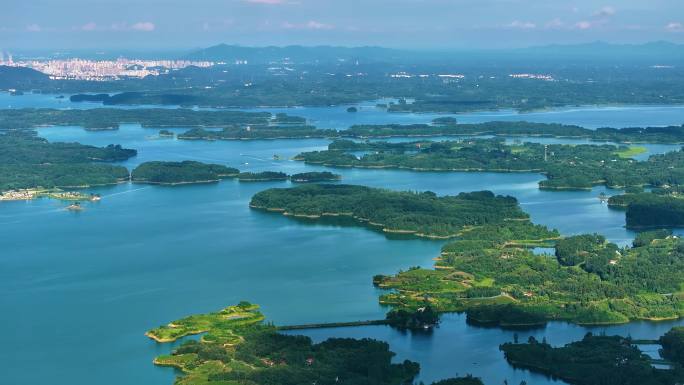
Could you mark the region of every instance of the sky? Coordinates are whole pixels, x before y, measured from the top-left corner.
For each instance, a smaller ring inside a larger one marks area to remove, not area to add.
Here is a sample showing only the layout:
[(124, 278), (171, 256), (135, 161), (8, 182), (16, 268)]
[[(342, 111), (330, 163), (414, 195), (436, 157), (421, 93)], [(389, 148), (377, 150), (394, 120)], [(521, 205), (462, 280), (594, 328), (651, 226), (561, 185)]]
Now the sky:
[(373, 45), (407, 49), (464, 48), (506, 48), (553, 44), (569, 44), (599, 41), (622, 43), (639, 43), (661, 40), (684, 43), (684, 0), (363, 0), (43, 0), (0, 0), (0, 49), (126, 49), (155, 51), (204, 47), (220, 43), (247, 45), (335, 45), (352, 46)]

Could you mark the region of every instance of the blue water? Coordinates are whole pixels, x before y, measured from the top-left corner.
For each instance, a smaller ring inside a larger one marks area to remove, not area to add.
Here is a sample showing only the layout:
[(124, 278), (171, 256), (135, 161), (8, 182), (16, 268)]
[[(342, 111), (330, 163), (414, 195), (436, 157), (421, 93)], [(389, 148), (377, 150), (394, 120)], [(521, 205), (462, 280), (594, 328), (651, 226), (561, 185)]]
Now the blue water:
[[(511, 110), (472, 112), (459, 114), (411, 113), (389, 113), (384, 109), (375, 107), (377, 103), (386, 103), (391, 99), (383, 99), (355, 104), (359, 112), (352, 113), (346, 112), (347, 106), (319, 107), (269, 108), (251, 108), (246, 111), (265, 111), (273, 113), (281, 112), (304, 117), (311, 123), (320, 128), (344, 129), (356, 124), (387, 124), (391, 123), (404, 124), (427, 123), (438, 117), (453, 116), (461, 123), (475, 123), (491, 121), (528, 121), (532, 122), (574, 124), (588, 128), (609, 127), (634, 127), (680, 125), (684, 124), (684, 106), (589, 106), (555, 109), (536, 112), (521, 113)], [(0, 108), (23, 108), (34, 107), (67, 109), (65, 108), (83, 109), (103, 107), (101, 103), (88, 102), (74, 103), (70, 102), (68, 93), (63, 99), (56, 99), (57, 95), (43, 94), (27, 94), (19, 96), (12, 96), (8, 93), (0, 92)], [(151, 106), (106, 106), (110, 108), (138, 108)], [(163, 108), (177, 108), (177, 106), (163, 106)]]
[[(443, 242), (416, 239), (398, 240), (365, 228), (302, 222), (281, 215), (250, 210), (247, 205), (252, 194), (267, 188), (290, 186), (290, 182), (240, 183), (229, 179), (218, 184), (174, 187), (125, 184), (88, 190), (104, 195), (100, 203), (86, 203), (84, 212), (75, 213), (64, 211), (65, 203), (49, 200), (0, 203), (0, 328), (6, 330), (0, 355), (3, 371), (1, 384), (140, 384), (171, 385), (175, 371), (150, 364), (154, 356), (169, 351), (169, 346), (155, 343), (142, 335), (149, 329), (189, 314), (211, 311), (244, 299), (261, 304), (269, 319), (279, 324), (345, 321), (381, 318), (387, 310), (377, 304), (378, 291), (370, 283), (374, 274), (390, 274), (414, 265), (430, 267)], [(624, 213), (606, 208), (596, 197), (602, 192), (619, 193), (599, 186), (592, 191), (547, 192), (537, 189), (541, 174), (445, 173), (380, 170), (338, 169), (344, 182), (401, 190), (432, 190), (441, 195), (484, 189), (517, 197), (535, 222), (555, 227), (567, 234), (598, 232), (619, 243), (627, 244), (634, 235), (624, 228)], [(462, 315), (448, 315), (432, 336), (404, 334), (382, 326), (305, 331), (317, 340), (332, 336), (368, 336), (389, 341), (398, 359), (412, 358), (422, 363), (421, 379), (428, 381), (452, 375), (471, 373), (499, 385), (504, 377), (511, 383), (548, 384), (552, 380), (507, 366), (497, 346), (512, 339), (512, 332), (467, 326)], [(78, 127), (42, 128), (39, 134), (53, 141), (75, 141), (99, 145), (117, 143), (140, 150), (138, 156), (122, 164), (130, 168), (143, 161), (193, 159), (230, 165), (245, 170), (276, 170), (290, 173), (323, 169), (287, 159), (302, 151), (326, 148), (327, 140), (228, 141), (222, 142), (184, 141), (156, 138), (156, 131), (125, 124), (119, 131), (87, 132)], [(557, 345), (580, 337), (589, 329), (561, 323), (553, 323), (536, 334)], [(633, 323), (605, 329), (642, 338), (656, 338), (670, 328), (668, 323)], [(43, 95), (25, 95), (11, 99), (34, 98), (54, 104)], [(287, 160), (274, 162), (274, 153)], [(668, 150), (652, 147), (653, 152)]]

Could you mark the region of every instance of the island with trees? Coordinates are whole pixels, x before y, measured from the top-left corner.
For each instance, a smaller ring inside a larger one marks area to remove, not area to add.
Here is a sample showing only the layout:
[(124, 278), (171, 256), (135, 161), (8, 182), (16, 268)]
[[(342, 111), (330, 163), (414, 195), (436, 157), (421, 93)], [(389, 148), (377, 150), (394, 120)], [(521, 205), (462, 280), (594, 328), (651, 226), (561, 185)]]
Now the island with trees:
[(348, 217), (356, 222), (387, 233), (397, 233), (432, 238), (450, 238), (474, 227), (488, 225), (498, 225), (510, 222), (523, 222), (528, 220), (528, 215), (519, 208), (515, 198), (508, 196), (498, 196), (488, 191), (462, 193), (456, 196), (439, 197), (431, 192), (399, 192), (354, 185), (332, 184), (315, 184), (286, 188), (274, 188), (262, 191), (254, 195), (250, 203), (251, 208), (279, 212), (290, 216), (317, 219), (324, 217)]
[[(307, 163), (334, 167), (391, 168), (419, 171), (496, 172), (541, 172), (547, 177), (538, 184), (544, 189), (590, 189), (596, 185), (605, 185), (611, 188), (619, 188), (631, 186), (675, 186), (684, 182), (684, 154), (681, 150), (651, 156), (644, 162), (620, 156), (628, 148), (611, 145), (571, 145), (553, 144), (547, 145), (536, 143), (506, 144), (502, 139), (472, 139), (465, 141), (427, 141), (392, 143), (382, 142), (355, 142), (348, 140), (332, 141), (327, 150), (302, 153), (293, 158)], [(361, 156), (353, 154), (360, 151), (367, 152)]]
[[(380, 302), (396, 309), (410, 310), (429, 305), (439, 312), (466, 312), (470, 322), (510, 327), (543, 325), (547, 320), (563, 320), (580, 324), (609, 324), (641, 319), (650, 320), (676, 319), (684, 315), (684, 293), (681, 289), (684, 278), (684, 243), (667, 231), (640, 233), (631, 246), (621, 248), (597, 235), (580, 235), (557, 239), (558, 234), (538, 225), (516, 221), (497, 226), (482, 226), (463, 233), (456, 239), (444, 245), (434, 269), (413, 268), (393, 276), (379, 275), (373, 278), (374, 285), (391, 291), (381, 296)], [(541, 242), (556, 244), (556, 258), (535, 254), (528, 248)]]
[(537, 341), (534, 337), (530, 337), (528, 343), (506, 343), (500, 346), (507, 360), (511, 365), (557, 378), (574, 385), (671, 385), (684, 382), (684, 371), (680, 365), (670, 369), (659, 369), (652, 366), (651, 359), (640, 351), (630, 338), (618, 336), (598, 336), (588, 333), (582, 340), (570, 343), (560, 347), (554, 347), (544, 341)]
[(342, 179), (342, 176), (328, 171), (322, 172), (307, 172), (294, 174), (290, 176), (290, 180), (294, 183), (324, 182), (329, 181), (338, 181)]
[(240, 173), (237, 169), (216, 164), (209, 164), (193, 161), (183, 161), (179, 162), (163, 161), (149, 161), (141, 164), (134, 169), (131, 174), (131, 180), (135, 183), (144, 183), (170, 185), (219, 182), (222, 179), (236, 177)]
[[(270, 323), (265, 323), (258, 306), (244, 301), (237, 305), (228, 307), (218, 312), (190, 316), (149, 331), (145, 334), (159, 343), (171, 342), (188, 335), (203, 334), (199, 340), (187, 340), (174, 349), (171, 354), (160, 355), (154, 359), (154, 364), (176, 368), (183, 374), (175, 380), (177, 385), (198, 385), (210, 383), (245, 385), (297, 385), (314, 383), (324, 385), (345, 384), (410, 385), (419, 372), (419, 364), (408, 360), (393, 363), (394, 353), (390, 351), (388, 343), (370, 339), (331, 338), (319, 343), (313, 343), (309, 337), (279, 333), (277, 327)], [(439, 382), (432, 385), (481, 385), (480, 381), (471, 376)]]
[(122, 148), (118, 145), (111, 145), (104, 147), (98, 147), (72, 143), (49, 142), (36, 136), (34, 131), (15, 131), (0, 134), (0, 191), (34, 189), (75, 188), (80, 188), (92, 186), (114, 184), (129, 180), (129, 172), (125, 167), (109, 164), (131, 158), (137, 154), (136, 150)]
[(264, 171), (260, 172), (242, 172), (237, 175), (238, 180), (241, 182), (253, 182), (276, 181), (285, 181), (289, 179), (289, 177), (286, 173), (273, 171)]
[[(609, 206), (611, 207), (625, 210), (626, 226), (631, 229), (665, 228), (680, 227), (684, 227), (684, 200), (679, 194), (678, 189), (673, 189), (668, 186), (668, 189), (662, 189), (657, 193), (650, 192), (632, 193), (611, 196), (608, 201)], [(667, 190), (673, 190), (669, 194)]]
[(136, 109), (105, 108), (85, 109), (66, 109), (26, 108), (24, 109), (0, 109), (0, 130), (9, 130), (51, 126), (79, 126), (93, 130), (118, 129), (119, 125), (125, 123), (136, 123), (148, 128), (186, 127), (191, 128), (220, 128), (237, 126), (244, 127), (252, 125), (261, 127), (274, 126), (302, 125), (305, 119), (284, 114), (273, 115), (267, 112), (253, 112), (222, 110), (216, 111), (185, 109), (146, 108)]

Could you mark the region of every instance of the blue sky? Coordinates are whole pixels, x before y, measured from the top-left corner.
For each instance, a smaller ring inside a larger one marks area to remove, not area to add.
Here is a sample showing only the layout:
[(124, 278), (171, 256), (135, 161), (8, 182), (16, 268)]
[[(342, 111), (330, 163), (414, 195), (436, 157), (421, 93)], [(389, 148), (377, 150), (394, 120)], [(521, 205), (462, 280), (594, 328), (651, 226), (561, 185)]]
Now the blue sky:
[(127, 48), (153, 50), (201, 47), (219, 43), (250, 45), (320, 44), (339, 45), (377, 45), (401, 48), (458, 48), (481, 47), (490, 48), (513, 47), (558, 43), (562, 44), (588, 42), (599, 40), (623, 43), (636, 43), (658, 40), (684, 42), (684, 0), (353, 0), (109, 0), (2, 0), (0, 16), (0, 49), (30, 49)]

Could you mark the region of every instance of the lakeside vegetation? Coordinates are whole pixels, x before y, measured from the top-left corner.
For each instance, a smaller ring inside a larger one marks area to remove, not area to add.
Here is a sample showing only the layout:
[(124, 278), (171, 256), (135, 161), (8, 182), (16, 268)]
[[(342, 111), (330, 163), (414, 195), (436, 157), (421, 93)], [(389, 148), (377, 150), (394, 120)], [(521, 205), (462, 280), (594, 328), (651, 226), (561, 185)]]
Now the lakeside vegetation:
[(172, 162), (168, 161), (153, 161), (143, 163), (136, 167), (131, 174), (131, 180), (136, 183), (168, 184), (169, 185), (195, 183), (202, 183), (217, 182), (222, 179), (234, 177), (239, 174), (239, 170), (221, 165), (215, 164), (209, 164), (193, 161)]
[[(467, 312), (469, 322), (510, 327), (543, 325), (549, 320), (563, 320), (580, 324), (603, 324), (622, 323), (638, 319), (658, 320), (678, 318), (684, 314), (684, 294), (680, 291), (684, 280), (684, 246), (680, 240), (663, 231), (640, 233), (631, 247), (620, 248), (597, 235), (581, 235), (558, 239), (559, 233), (526, 221), (515, 221), (496, 226), (481, 226), (462, 233), (457, 239), (444, 245), (434, 269), (412, 268), (392, 276), (377, 275), (372, 281), (378, 287), (392, 290), (380, 297), (380, 302), (396, 309), (414, 310), (419, 307), (429, 305), (439, 312)], [(528, 247), (556, 244), (556, 258), (534, 254)]]
[(284, 181), (289, 179), (289, 176), (285, 173), (281, 172), (269, 171), (263, 171), (261, 172), (242, 172), (237, 175), (238, 180), (242, 182), (252, 182), (275, 181)]
[(634, 229), (673, 227), (684, 227), (684, 200), (675, 191), (675, 194), (659, 194), (648, 192), (630, 193), (610, 197), (608, 203), (610, 207), (622, 209), (626, 211), (625, 215), (627, 228)]
[(323, 182), (326, 181), (338, 181), (342, 179), (342, 176), (328, 171), (322, 172), (307, 172), (294, 174), (290, 176), (290, 180), (295, 183)]
[[(145, 335), (159, 342), (171, 342), (188, 335), (204, 333), (200, 339), (186, 341), (169, 354), (156, 357), (154, 361), (156, 365), (173, 367), (184, 373), (174, 382), (179, 385), (203, 385), (209, 383), (232, 385), (296, 385), (316, 383), (322, 385), (346, 384), (351, 385), (410, 385), (419, 372), (419, 364), (407, 360), (397, 363), (391, 363), (395, 354), (390, 351), (388, 343), (370, 339), (332, 338), (314, 344), (309, 337), (280, 334), (273, 324), (265, 323), (257, 305), (242, 302), (215, 313), (201, 314), (187, 317), (149, 331)], [(478, 384), (473, 377), (467, 377), (438, 383), (465, 385)]]
[(84, 145), (77, 143), (52, 143), (42, 138), (35, 136), (35, 132), (11, 132), (0, 134), (0, 191), (41, 188), (45, 189), (60, 188), (84, 187), (119, 183), (128, 179), (129, 175), (128, 171), (125, 167), (106, 164), (110, 162), (125, 160), (136, 155), (136, 150), (124, 149), (117, 145), (110, 145), (106, 147), (99, 147)]
[(323, 217), (350, 217), (359, 223), (367, 225), (387, 233), (399, 233), (434, 238), (446, 238), (453, 237), (470, 227), (490, 224), (501, 224), (507, 221), (526, 220), (528, 216), (518, 207), (516, 199), (508, 196), (497, 196), (488, 191), (465, 193), (454, 196), (439, 197), (431, 192), (399, 192), (353, 185), (329, 184), (317, 184), (286, 188), (274, 188), (259, 192), (252, 197), (250, 207), (258, 209), (281, 212), (285, 215), (315, 219)]
[[(184, 127), (190, 129), (178, 135), (178, 139), (195, 140), (239, 140), (262, 139), (349, 138), (363, 139), (367, 138), (453, 136), (521, 136), (588, 139), (592, 141), (626, 143), (664, 143), (671, 144), (684, 143), (684, 126), (615, 128), (605, 127), (594, 130), (572, 125), (549, 123), (515, 122), (496, 121), (480, 123), (459, 123), (452, 117), (435, 118), (431, 124), (402, 124), (354, 125), (345, 130), (335, 130), (307, 125), (304, 118), (280, 113), (219, 110), (168, 109), (160, 108), (120, 109), (107, 108), (62, 110), (25, 108), (0, 110), (0, 130), (11, 130), (50, 126), (81, 126), (88, 130), (115, 130), (123, 123), (139, 123), (142, 127), (155, 128)], [(633, 147), (627, 152), (619, 152), (619, 156), (630, 157), (645, 151), (639, 147)], [(168, 130), (163, 130), (162, 135), (173, 136)]]
[[(301, 153), (294, 158), (308, 163), (336, 167), (381, 168), (394, 168), (418, 171), (448, 171), (535, 172), (544, 173), (547, 179), (540, 182), (540, 189), (588, 189), (601, 184), (614, 188), (633, 186), (672, 186), (684, 183), (684, 154), (681, 150), (651, 156), (645, 161), (638, 161), (620, 156), (628, 147), (609, 145), (574, 145), (526, 143), (509, 145), (500, 139), (473, 139), (466, 141), (444, 141), (440, 142), (426, 141), (396, 143), (380, 142), (355, 142), (348, 140), (336, 140), (329, 145), (328, 150)], [(359, 157), (352, 153), (360, 151), (367, 153)]]
[[(593, 130), (574, 125), (547, 123), (493, 121), (480, 123), (458, 123), (455, 118), (449, 117), (435, 118), (431, 124), (413, 124), (405, 125), (397, 124), (357, 125), (351, 126), (348, 130), (340, 131), (340, 136), (359, 138), (371, 138), (449, 136), (520, 136), (586, 139), (603, 142), (632, 143), (664, 143), (675, 144), (684, 142), (684, 126), (652, 127), (637, 127), (619, 128), (603, 127)], [(624, 154), (628, 157), (639, 154), (642, 150)]]
[(142, 127), (153, 128), (180, 127), (228, 127), (254, 125), (259, 127), (272, 125), (289, 124), (303, 124), (305, 119), (284, 114), (273, 115), (267, 112), (254, 112), (219, 110), (215, 111), (184, 109), (152, 108), (132, 109), (106, 108), (61, 110), (57, 109), (27, 108), (23, 109), (0, 109), (0, 130), (9, 130), (49, 126), (79, 126), (92, 130), (98, 130), (117, 129), (121, 123), (139, 123)]
[(504, 353), (506, 360), (513, 366), (526, 369), (560, 379), (574, 385), (673, 385), (684, 381), (684, 371), (679, 367), (672, 370), (659, 369), (652, 367), (650, 358), (633, 345), (631, 339), (619, 336), (595, 336), (588, 332), (582, 340), (570, 343), (560, 347), (554, 347), (544, 341), (540, 342), (530, 336), (528, 343), (505, 343), (499, 347)]
[(684, 327), (674, 327), (664, 335), (660, 337), (659, 342), (662, 346), (661, 353), (663, 357), (672, 361), (684, 368)]

